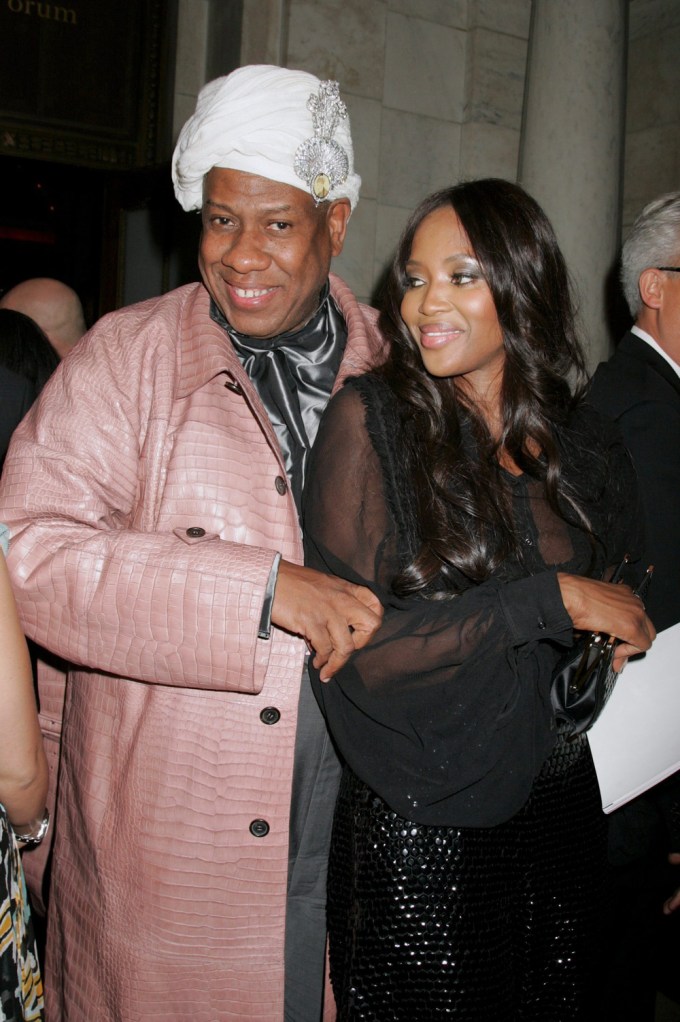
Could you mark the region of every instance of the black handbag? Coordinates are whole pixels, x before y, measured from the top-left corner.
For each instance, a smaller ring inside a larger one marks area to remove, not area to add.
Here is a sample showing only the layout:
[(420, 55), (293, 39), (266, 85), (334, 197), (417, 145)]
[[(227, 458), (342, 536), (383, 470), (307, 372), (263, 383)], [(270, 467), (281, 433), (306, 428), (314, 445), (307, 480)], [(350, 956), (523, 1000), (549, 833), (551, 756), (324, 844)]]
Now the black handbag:
[[(555, 718), (564, 724), (572, 736), (583, 733), (591, 727), (600, 714), (612, 692), (617, 678), (613, 665), (614, 654), (617, 643), (616, 637), (591, 631), (580, 636), (571, 648), (562, 655), (553, 672), (551, 688), (551, 702)], [(649, 567), (634, 594), (644, 599), (651, 579), (653, 568)], [(618, 582), (628, 558), (626, 556), (610, 581)]]

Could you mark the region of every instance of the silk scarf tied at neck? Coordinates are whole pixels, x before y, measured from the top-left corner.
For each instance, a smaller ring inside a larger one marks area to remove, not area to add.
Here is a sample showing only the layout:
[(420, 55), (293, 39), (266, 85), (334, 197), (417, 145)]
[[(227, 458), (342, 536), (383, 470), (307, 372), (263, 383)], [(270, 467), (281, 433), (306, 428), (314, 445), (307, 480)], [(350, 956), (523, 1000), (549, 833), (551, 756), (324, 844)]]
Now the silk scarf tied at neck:
[(237, 332), (231, 327), (215, 303), (211, 301), (211, 317), (228, 332), (240, 361), (256, 389), (274, 427), (281, 447), (292, 492), (299, 514), (308, 456), (315, 439), (321, 417), (330, 396), (342, 358), (347, 338), (346, 324), (332, 297), (327, 283), (320, 297), (320, 306), (312, 318), (299, 330), (264, 339), (252, 338)]

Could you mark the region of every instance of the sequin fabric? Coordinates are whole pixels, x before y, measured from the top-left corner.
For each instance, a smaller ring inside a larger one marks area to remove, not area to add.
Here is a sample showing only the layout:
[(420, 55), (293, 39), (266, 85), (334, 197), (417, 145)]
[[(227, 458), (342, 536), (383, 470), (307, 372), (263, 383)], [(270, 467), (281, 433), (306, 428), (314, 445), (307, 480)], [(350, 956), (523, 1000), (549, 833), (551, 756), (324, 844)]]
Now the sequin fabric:
[(570, 742), (561, 737), (533, 786), (527, 805), (509, 821), (493, 828), (450, 828), (418, 825), (398, 816), (347, 768), (344, 773), (335, 816), (328, 891), (331, 978), (338, 1007), (338, 1019), (380, 1022), (451, 1019), (479, 1022), (570, 1022), (587, 1019), (596, 940), (594, 925), (599, 912), (605, 865), (605, 823), (590, 754), (584, 736)]
[(42, 1022), (44, 1017), (43, 988), (31, 915), (18, 846), (7, 817), (4, 807), (0, 805), (0, 1022)]

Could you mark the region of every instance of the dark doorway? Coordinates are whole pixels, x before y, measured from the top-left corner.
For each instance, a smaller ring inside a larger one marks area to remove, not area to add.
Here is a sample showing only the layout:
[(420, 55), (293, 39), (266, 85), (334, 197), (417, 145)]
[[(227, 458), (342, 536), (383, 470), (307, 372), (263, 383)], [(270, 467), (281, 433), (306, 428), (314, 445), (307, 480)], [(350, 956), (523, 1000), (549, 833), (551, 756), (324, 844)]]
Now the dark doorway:
[(72, 286), (80, 295), (89, 323), (101, 313), (99, 276), (102, 258), (105, 180), (102, 172), (40, 161), (2, 157), (0, 162), (0, 287), (3, 292), (24, 279), (40, 276), (54, 277)]
[[(200, 220), (183, 213), (173, 197), (169, 165), (146, 170), (109, 171), (27, 159), (0, 156), (0, 293), (25, 279), (42, 276), (53, 277), (71, 285), (80, 296), (89, 326), (104, 313), (121, 306), (131, 294), (133, 300), (151, 297), (198, 277), (196, 258)], [(138, 224), (141, 215), (149, 253), (144, 274), (139, 272), (138, 260), (130, 259), (129, 223)]]

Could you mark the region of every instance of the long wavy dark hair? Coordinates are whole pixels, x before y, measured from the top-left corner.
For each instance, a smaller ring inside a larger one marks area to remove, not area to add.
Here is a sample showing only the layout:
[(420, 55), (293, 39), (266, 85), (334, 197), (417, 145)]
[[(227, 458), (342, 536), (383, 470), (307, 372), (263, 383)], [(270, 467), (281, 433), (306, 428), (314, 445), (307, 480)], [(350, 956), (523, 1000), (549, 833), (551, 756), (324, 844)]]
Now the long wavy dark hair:
[(59, 363), (59, 358), (46, 335), (34, 320), (20, 312), (9, 309), (0, 309), (0, 364), (13, 371), (31, 382), (37, 395)]
[[(551, 509), (589, 533), (587, 518), (563, 476), (555, 426), (565, 425), (587, 382), (584, 357), (575, 333), (573, 301), (567, 269), (553, 230), (541, 207), (519, 186), (498, 178), (461, 183), (427, 197), (412, 214), (402, 235), (387, 283), (381, 326), (392, 342), (390, 355), (379, 371), (399, 398), (405, 440), (403, 454), (406, 472), (413, 484), (420, 545), (394, 585), (402, 593), (455, 591), (486, 579), (508, 558), (520, 553), (512, 522), (509, 487), (499, 464), (499, 453), (504, 449), (524, 473), (543, 481)], [(428, 215), (445, 206), (452, 208), (463, 226), (491, 292), (502, 331), (506, 356), (501, 387), (501, 434), (495, 438), (468, 391), (452, 378), (435, 378), (426, 372), (418, 349), (401, 317), (400, 306), (407, 287), (406, 267), (416, 231)]]

